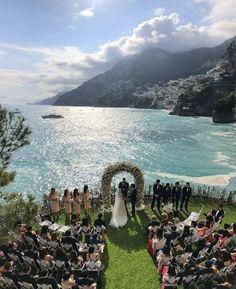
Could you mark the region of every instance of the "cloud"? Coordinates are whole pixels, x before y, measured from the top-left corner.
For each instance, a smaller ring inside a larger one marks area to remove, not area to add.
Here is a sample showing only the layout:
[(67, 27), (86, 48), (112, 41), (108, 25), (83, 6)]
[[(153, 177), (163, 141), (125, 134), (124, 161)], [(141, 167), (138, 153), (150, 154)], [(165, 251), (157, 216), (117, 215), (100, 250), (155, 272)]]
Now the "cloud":
[(83, 10), (79, 12), (79, 15), (85, 17), (90, 17), (88, 18), (93, 17), (94, 17), (94, 13), (92, 9), (90, 8)]
[(165, 14), (166, 10), (165, 8), (161, 7), (158, 8), (154, 10), (154, 15), (158, 16), (163, 15)]
[[(0, 70), (0, 95), (18, 96), (18, 100), (23, 100), (28, 101), (33, 98), (39, 99), (44, 97), (53, 95), (58, 92), (72, 89), (94, 76), (105, 71), (111, 67), (124, 57), (138, 53), (149, 46), (158, 47), (170, 51), (180, 51), (187, 50), (203, 46), (213, 46), (235, 35), (236, 27), (236, 20), (232, 18), (232, 13), (228, 11), (228, 7), (223, 13), (224, 18), (219, 18), (218, 10), (220, 6), (213, 4), (216, 2), (221, 5), (219, 0), (200, 0), (205, 2), (209, 7), (209, 12), (207, 20), (205, 15), (202, 25), (195, 25), (191, 23), (182, 24), (179, 13), (173, 13), (169, 15), (162, 15), (162, 10), (158, 11), (158, 15), (139, 24), (131, 31), (130, 35), (124, 36), (114, 41), (105, 43), (94, 53), (84, 53), (77, 47), (72, 46), (58, 47), (27, 47), (9, 43), (0, 42), (0, 48), (12, 53), (16, 52), (22, 54), (22, 58), (27, 56), (27, 54), (37, 55), (41, 60), (34, 64), (34, 73), (25, 71), (9, 70)], [(234, 3), (230, 0), (226, 0), (229, 5)], [(232, 10), (236, 9), (232, 6)]]
[(204, 19), (205, 21), (209, 21), (213, 22), (220, 21), (224, 19), (226, 20), (230, 20), (235, 21), (236, 17), (236, 5), (235, 0), (223, 0), (225, 1), (219, 0), (205, 0), (205, 2), (209, 5), (210, 9)]

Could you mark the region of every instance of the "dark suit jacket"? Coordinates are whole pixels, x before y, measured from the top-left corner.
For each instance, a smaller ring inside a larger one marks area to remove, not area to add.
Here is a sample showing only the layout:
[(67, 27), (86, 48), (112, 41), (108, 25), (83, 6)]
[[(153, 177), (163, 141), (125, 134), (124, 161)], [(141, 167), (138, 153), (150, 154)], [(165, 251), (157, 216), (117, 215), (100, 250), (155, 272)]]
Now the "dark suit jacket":
[(96, 219), (94, 222), (94, 226), (96, 227), (97, 226), (102, 226), (106, 227), (107, 226), (104, 220), (100, 219)]
[(176, 198), (177, 199), (179, 199), (181, 194), (181, 187), (179, 186), (174, 186), (172, 190), (172, 196)]
[(37, 281), (39, 284), (44, 284), (51, 285), (53, 289), (58, 289), (57, 282), (55, 279), (56, 278), (50, 277), (39, 277)]
[(153, 187), (153, 196), (157, 197), (155, 196), (161, 197), (162, 196), (163, 188), (161, 184), (159, 184), (159, 185), (155, 183)]
[(170, 186), (165, 186), (163, 190), (163, 196), (165, 196), (170, 197), (171, 195), (171, 191), (172, 191)]
[(130, 196), (129, 196), (131, 203), (136, 203), (137, 199), (137, 190), (136, 189), (132, 189), (130, 192)]
[(185, 198), (190, 198), (190, 197), (192, 193), (192, 188), (190, 187), (185, 187), (187, 186), (183, 187), (182, 193), (182, 197)]
[(224, 217), (224, 210), (222, 209), (218, 210), (217, 211), (215, 217), (215, 218), (216, 223), (219, 219)]
[(118, 187), (120, 187), (118, 188), (122, 190), (121, 191), (124, 197), (128, 197), (127, 196), (129, 189), (129, 183), (127, 182), (120, 182)]

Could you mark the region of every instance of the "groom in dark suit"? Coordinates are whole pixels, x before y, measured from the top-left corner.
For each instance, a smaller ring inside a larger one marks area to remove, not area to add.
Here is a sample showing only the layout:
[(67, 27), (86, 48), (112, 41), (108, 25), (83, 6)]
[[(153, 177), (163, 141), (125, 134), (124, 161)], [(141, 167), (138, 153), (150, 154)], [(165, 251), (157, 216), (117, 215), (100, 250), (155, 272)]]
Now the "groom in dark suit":
[(129, 184), (130, 183), (126, 182), (126, 178), (123, 178), (122, 182), (119, 183), (119, 186), (118, 186), (121, 191), (122, 192), (125, 204), (126, 210), (128, 213), (127, 206), (127, 200), (129, 188)]
[(135, 185), (136, 184), (131, 184), (130, 189), (129, 198), (131, 202), (132, 206), (132, 211), (131, 213), (133, 218), (135, 215), (135, 207), (137, 199), (137, 191)]

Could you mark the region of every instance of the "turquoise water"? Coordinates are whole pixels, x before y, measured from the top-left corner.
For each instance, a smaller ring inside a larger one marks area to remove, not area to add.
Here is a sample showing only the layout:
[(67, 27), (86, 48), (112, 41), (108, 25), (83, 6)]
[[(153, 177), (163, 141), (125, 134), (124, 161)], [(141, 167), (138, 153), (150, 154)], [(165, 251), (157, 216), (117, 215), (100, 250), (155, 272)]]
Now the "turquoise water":
[[(16, 152), (12, 160), (11, 169), (18, 171), (15, 181), (4, 190), (11, 191), (32, 192), (38, 196), (48, 192), (49, 188), (54, 186), (60, 190), (76, 187), (82, 188), (86, 182), (91, 187), (98, 187), (103, 170), (109, 164), (122, 160), (128, 160), (138, 165), (144, 171), (146, 185), (153, 183), (157, 177), (165, 182), (169, 181), (173, 182), (177, 178), (184, 181), (189, 180), (193, 183), (210, 185), (214, 182), (226, 185), (228, 189), (236, 189), (236, 124), (224, 125), (216, 125), (212, 123), (210, 118), (188, 118), (168, 115), (167, 111), (106, 108), (76, 107), (25, 106), (18, 107), (25, 116), (32, 130), (31, 144)], [(64, 115), (64, 119), (42, 119), (41, 115), (54, 112)]]

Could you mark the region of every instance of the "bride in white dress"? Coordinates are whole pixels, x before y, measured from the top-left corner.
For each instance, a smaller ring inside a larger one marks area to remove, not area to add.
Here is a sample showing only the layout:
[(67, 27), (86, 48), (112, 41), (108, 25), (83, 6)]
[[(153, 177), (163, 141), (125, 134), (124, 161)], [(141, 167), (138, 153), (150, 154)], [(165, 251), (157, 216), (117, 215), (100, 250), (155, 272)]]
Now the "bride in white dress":
[(115, 199), (114, 207), (112, 209), (112, 217), (110, 223), (111, 226), (118, 228), (118, 227), (122, 227), (126, 224), (128, 220), (127, 213), (125, 206), (125, 201), (124, 203), (123, 195), (119, 189), (119, 192), (116, 194)]

